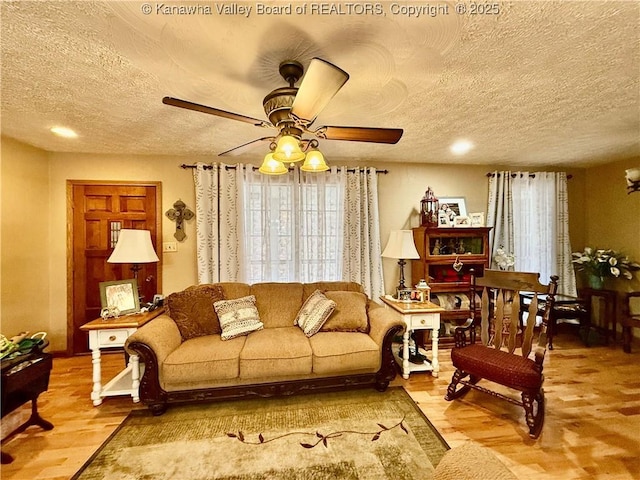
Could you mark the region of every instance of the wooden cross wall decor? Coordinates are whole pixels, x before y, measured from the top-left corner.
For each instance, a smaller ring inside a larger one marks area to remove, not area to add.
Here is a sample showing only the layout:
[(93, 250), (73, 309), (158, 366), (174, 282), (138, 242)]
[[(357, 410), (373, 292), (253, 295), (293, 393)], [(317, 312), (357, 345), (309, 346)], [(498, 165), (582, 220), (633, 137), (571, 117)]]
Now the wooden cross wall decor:
[(186, 237), (184, 230), (183, 221), (192, 219), (194, 217), (194, 213), (189, 209), (187, 207), (185, 203), (179, 200), (173, 204), (173, 208), (168, 210), (165, 214), (169, 219), (176, 222), (176, 231), (173, 236), (179, 241), (183, 241)]

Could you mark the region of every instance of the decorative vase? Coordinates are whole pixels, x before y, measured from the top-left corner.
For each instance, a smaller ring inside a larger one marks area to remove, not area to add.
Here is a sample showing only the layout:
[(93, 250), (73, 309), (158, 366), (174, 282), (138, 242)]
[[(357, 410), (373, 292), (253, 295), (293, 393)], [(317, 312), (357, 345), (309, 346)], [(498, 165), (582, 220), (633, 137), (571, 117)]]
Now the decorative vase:
[(604, 280), (604, 278), (596, 275), (589, 275), (588, 279), (589, 287), (593, 289), (597, 289), (598, 290), (603, 288)]

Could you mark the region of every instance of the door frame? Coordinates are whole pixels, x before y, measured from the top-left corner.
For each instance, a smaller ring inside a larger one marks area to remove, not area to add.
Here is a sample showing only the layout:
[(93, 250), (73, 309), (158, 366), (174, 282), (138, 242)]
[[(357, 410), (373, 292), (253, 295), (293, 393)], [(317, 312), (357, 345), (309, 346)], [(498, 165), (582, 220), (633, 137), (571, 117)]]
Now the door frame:
[(162, 244), (162, 222), (163, 218), (162, 195), (162, 182), (158, 181), (126, 181), (106, 180), (102, 181), (98, 180), (66, 180), (67, 230), (67, 253), (67, 322), (66, 333), (67, 343), (65, 352), (69, 357), (73, 352), (74, 307), (73, 295), (74, 291), (73, 278), (74, 265), (73, 244), (74, 232), (73, 197), (73, 192), (74, 186), (81, 185), (89, 185), (147, 187), (154, 187), (156, 191), (156, 223), (155, 227), (157, 232), (155, 249), (159, 259), (157, 266), (157, 283), (158, 293), (161, 293), (162, 287), (162, 281), (163, 259), (161, 246)]

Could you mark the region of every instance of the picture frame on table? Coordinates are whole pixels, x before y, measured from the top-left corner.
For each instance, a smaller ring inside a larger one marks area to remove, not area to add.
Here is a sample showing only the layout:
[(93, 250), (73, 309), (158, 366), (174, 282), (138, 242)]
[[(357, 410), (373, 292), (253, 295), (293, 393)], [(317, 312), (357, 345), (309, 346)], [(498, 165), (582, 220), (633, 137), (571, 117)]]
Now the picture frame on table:
[(102, 282), (99, 283), (101, 303), (103, 309), (116, 307), (121, 315), (125, 315), (131, 313), (136, 313), (140, 311), (137, 283), (136, 279), (129, 279), (125, 280), (121, 280)]
[(470, 226), (473, 227), (484, 227), (485, 225), (485, 216), (484, 212), (476, 212), (474, 213), (469, 213), (470, 222)]
[(401, 302), (409, 303), (416, 302), (425, 302), (425, 292), (417, 289), (397, 289), (397, 300)]
[(466, 202), (464, 197), (444, 197), (439, 199), (440, 210), (443, 211), (451, 210), (454, 216), (467, 216)]
[(449, 216), (442, 210), (440, 210), (438, 214), (438, 227), (449, 227), (451, 226), (451, 222)]
[(471, 227), (471, 220), (469, 216), (464, 216), (460, 215), (462, 216), (457, 216), (454, 218), (454, 222), (453, 226), (457, 228)]

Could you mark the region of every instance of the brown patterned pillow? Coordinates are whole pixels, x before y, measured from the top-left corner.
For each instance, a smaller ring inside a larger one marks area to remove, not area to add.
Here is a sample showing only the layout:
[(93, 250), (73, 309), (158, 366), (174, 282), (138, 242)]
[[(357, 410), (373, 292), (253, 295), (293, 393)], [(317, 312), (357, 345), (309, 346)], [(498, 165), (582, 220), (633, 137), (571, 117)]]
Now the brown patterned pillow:
[(316, 290), (307, 299), (297, 315), (295, 322), (303, 331), (307, 337), (310, 337), (319, 331), (336, 307), (336, 303), (328, 298), (320, 291)]
[(213, 306), (213, 302), (225, 299), (224, 293), (220, 285), (207, 285), (191, 286), (183, 291), (170, 294), (165, 301), (169, 315), (177, 325), (183, 341), (193, 338), (206, 335), (221, 334), (221, 329), (218, 317)]
[(369, 327), (367, 311), (367, 296), (363, 293), (351, 291), (327, 291), (323, 293), (329, 300), (333, 300), (336, 304), (335, 310), (321, 328), (320, 331), (325, 331), (360, 332), (369, 333)]

